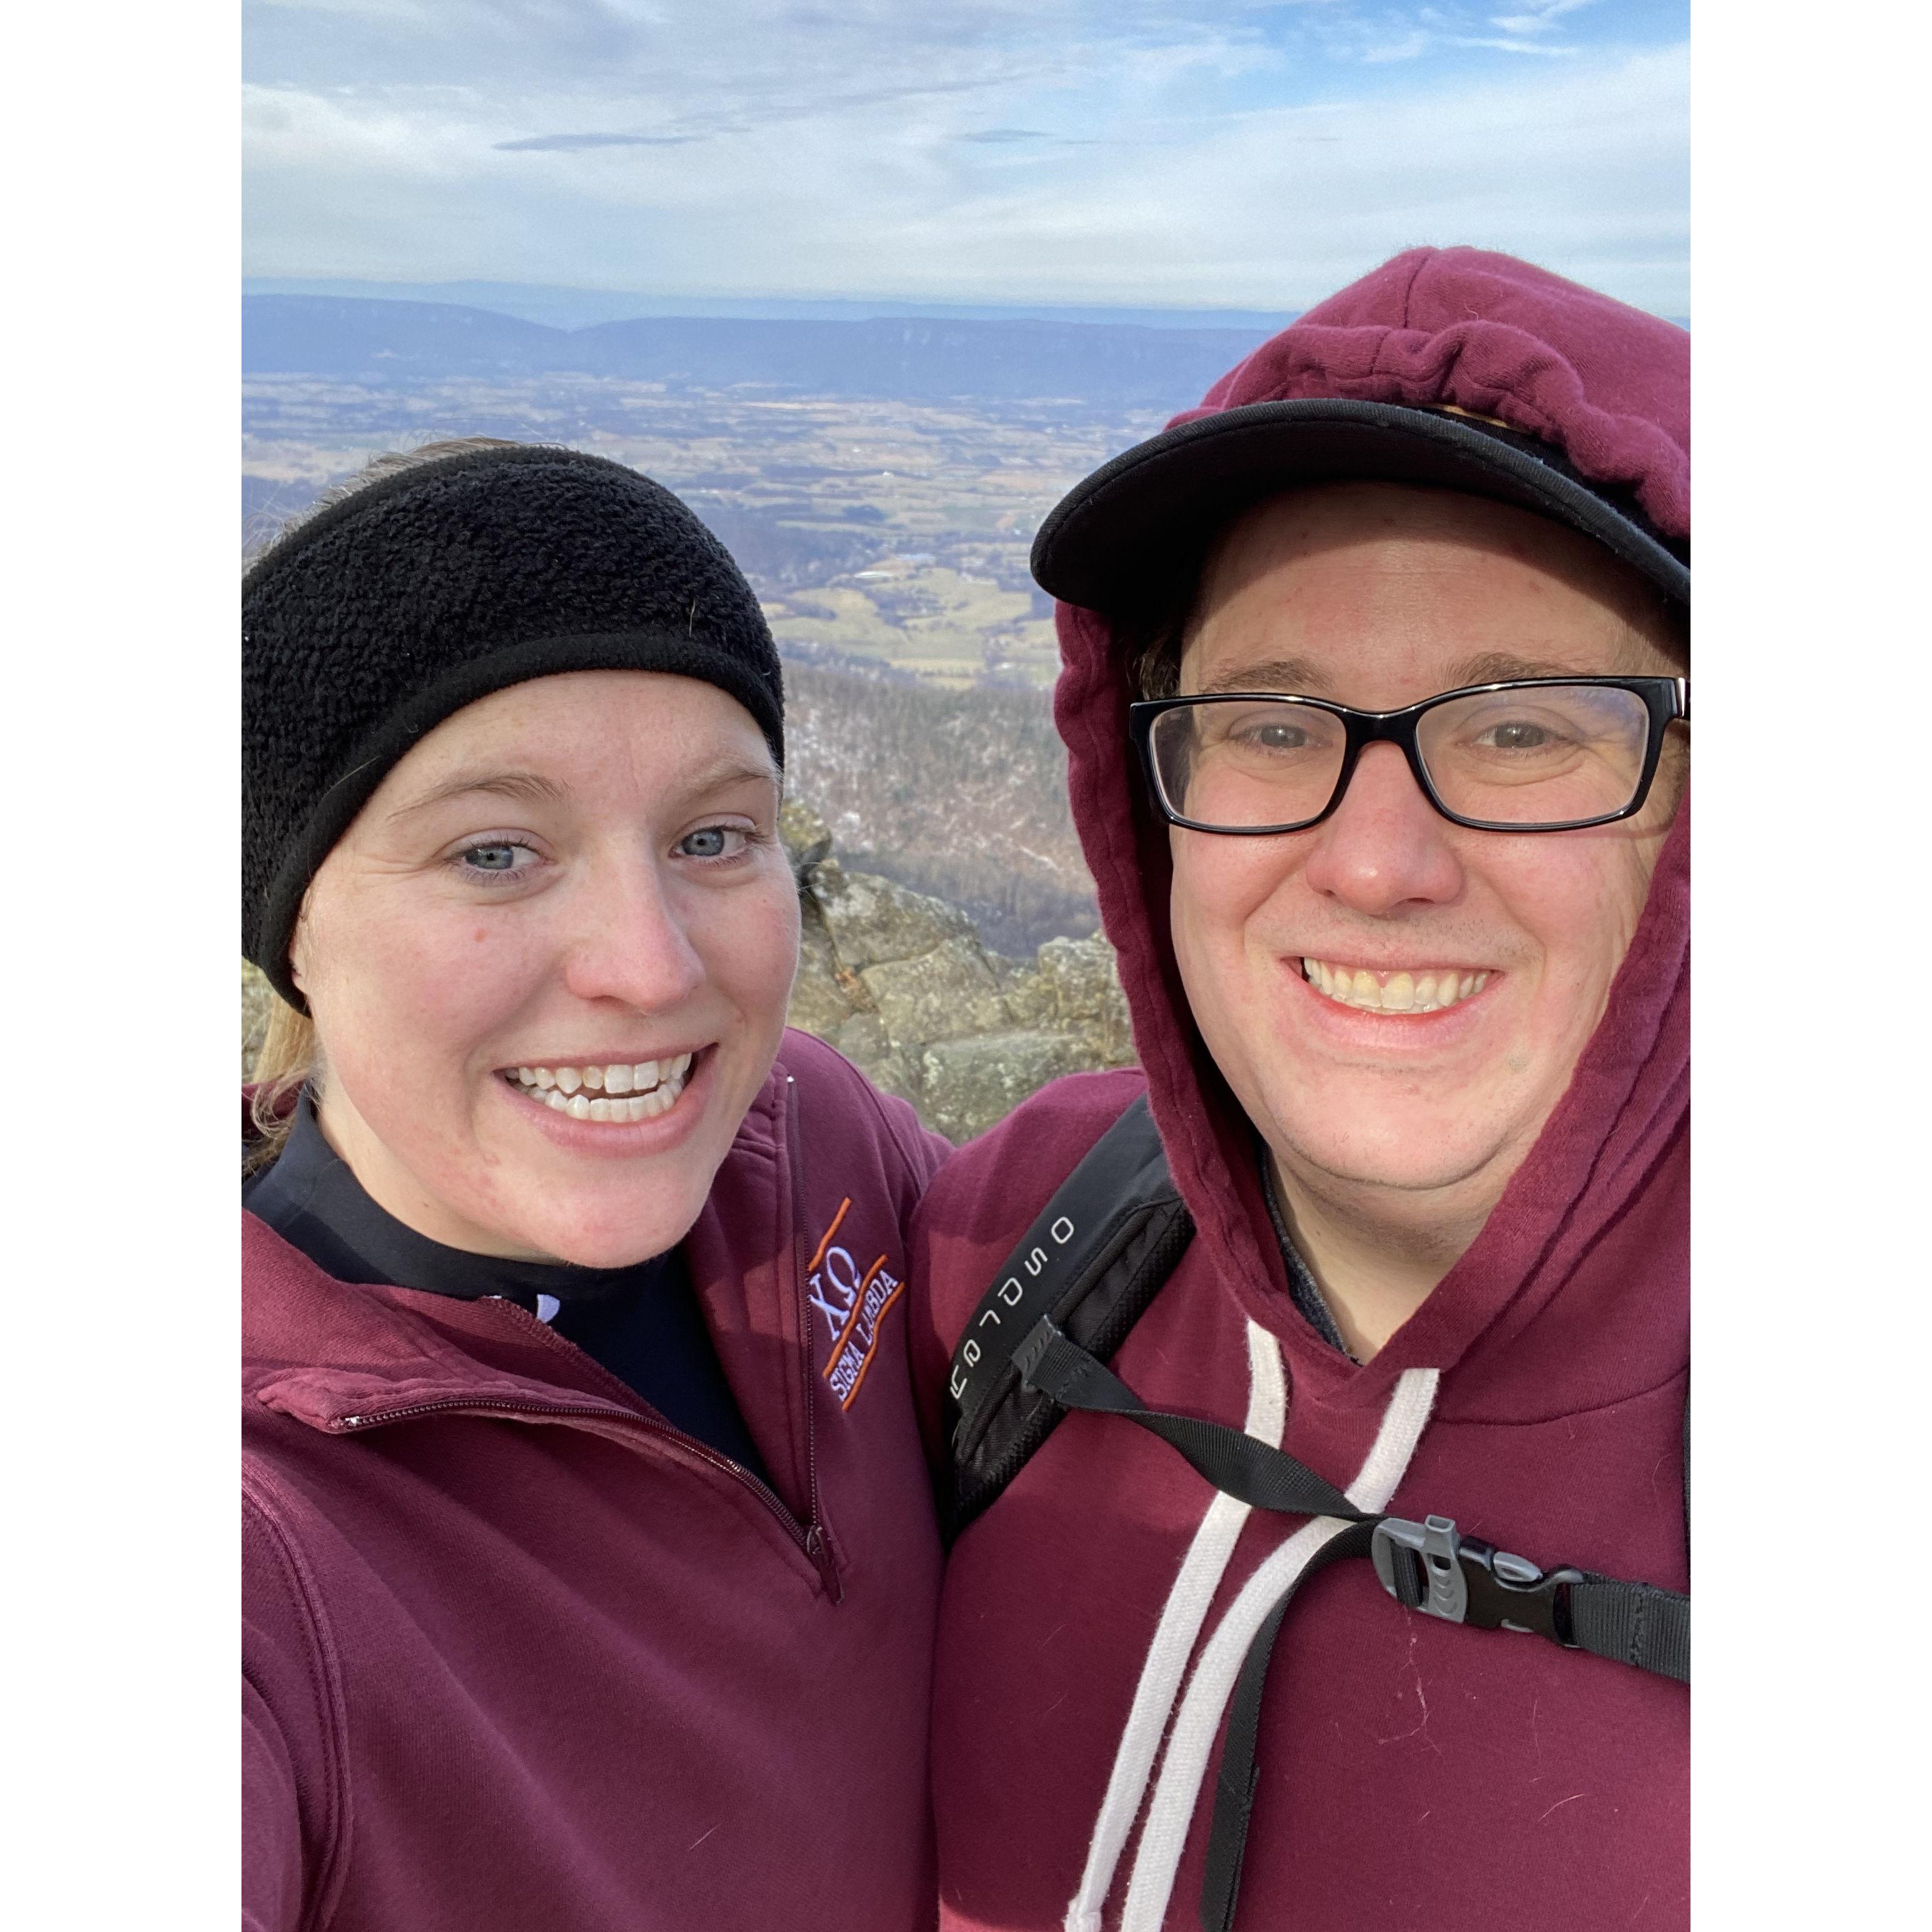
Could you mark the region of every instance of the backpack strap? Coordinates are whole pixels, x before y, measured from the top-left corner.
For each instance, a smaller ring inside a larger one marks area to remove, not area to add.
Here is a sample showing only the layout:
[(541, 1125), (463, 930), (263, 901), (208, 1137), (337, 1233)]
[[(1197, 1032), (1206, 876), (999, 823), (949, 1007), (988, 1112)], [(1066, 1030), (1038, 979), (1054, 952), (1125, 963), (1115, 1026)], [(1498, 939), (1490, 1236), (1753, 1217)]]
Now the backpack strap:
[(1193, 1224), (1174, 1185), (1144, 1093), (1113, 1123), (1048, 1202), (982, 1296), (954, 1351), (948, 1387), (952, 1453), (949, 1534), (956, 1536), (994, 1501), (1057, 1425), (1066, 1410), (1043, 1392), (1024, 1385), (1013, 1358), (1021, 1342), (1043, 1318), (1101, 1360), (1109, 1360), (1181, 1257), (1193, 1234)]
[(1420, 1523), (1364, 1511), (1298, 1460), (1240, 1431), (1197, 1418), (1150, 1408), (1102, 1363), (1042, 1317), (1014, 1352), (1013, 1363), (1025, 1384), (1066, 1408), (1121, 1417), (1162, 1438), (1218, 1490), (1266, 1510), (1336, 1520), (1344, 1526), (1286, 1588), (1250, 1642), (1230, 1706), (1199, 1907), (1202, 1932), (1232, 1932), (1258, 1772), (1257, 1751), (1261, 1706), (1275, 1640), (1298, 1586), (1322, 1567), (1345, 1558), (1367, 1558), (1385, 1590), (1407, 1610), (1477, 1628), (1532, 1634), (1688, 1684), (1690, 1676), (1690, 1598), (1684, 1594), (1567, 1565), (1546, 1568), (1459, 1532), (1453, 1520), (1432, 1515)]

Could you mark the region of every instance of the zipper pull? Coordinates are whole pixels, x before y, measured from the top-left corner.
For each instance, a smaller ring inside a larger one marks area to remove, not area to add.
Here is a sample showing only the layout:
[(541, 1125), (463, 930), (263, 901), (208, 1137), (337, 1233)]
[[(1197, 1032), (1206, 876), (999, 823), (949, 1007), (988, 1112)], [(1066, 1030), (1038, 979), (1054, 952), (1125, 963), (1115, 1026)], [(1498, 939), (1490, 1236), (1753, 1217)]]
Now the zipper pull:
[(829, 1599), (835, 1605), (842, 1602), (843, 1588), (828, 1538), (820, 1525), (814, 1523), (808, 1532), (805, 1545), (806, 1552), (818, 1570)]

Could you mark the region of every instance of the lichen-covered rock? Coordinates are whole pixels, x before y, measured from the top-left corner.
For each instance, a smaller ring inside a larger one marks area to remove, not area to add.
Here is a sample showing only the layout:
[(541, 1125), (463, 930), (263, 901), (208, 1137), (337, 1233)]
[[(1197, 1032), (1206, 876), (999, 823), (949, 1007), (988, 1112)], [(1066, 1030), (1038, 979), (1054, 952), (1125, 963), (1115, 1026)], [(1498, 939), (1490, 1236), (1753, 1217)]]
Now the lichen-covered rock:
[(268, 1016), (275, 996), (266, 977), (251, 964), (244, 960), (241, 969), (242, 1047), (242, 1075), (244, 1083), (253, 1078), (256, 1060), (266, 1030)]
[(912, 1048), (928, 1042), (1005, 1028), (1011, 1021), (997, 980), (976, 939), (956, 938), (918, 957), (870, 966), (860, 974), (895, 1046)]
[(800, 958), (788, 1008), (787, 1024), (830, 1040), (853, 1014), (855, 1003), (848, 989), (858, 990), (852, 976), (842, 974), (840, 962), (814, 901), (808, 893), (802, 900)]
[(914, 959), (956, 940), (977, 944), (971, 921), (962, 909), (872, 874), (844, 872), (835, 860), (826, 860), (815, 867), (810, 889), (843, 968), (861, 974), (874, 965)]
[(919, 1105), (916, 1070), (890, 1042), (884, 1023), (876, 1012), (854, 1014), (830, 1037), (831, 1042), (880, 1089)]
[(788, 797), (782, 806), (778, 821), (779, 834), (795, 877), (802, 889), (809, 884), (817, 867), (830, 855), (834, 837), (830, 827), (818, 813), (799, 800)]
[(928, 1124), (957, 1144), (984, 1132), (1046, 1082), (1091, 1064), (1081, 1041), (1067, 1034), (1040, 1030), (1017, 1030), (943, 1041), (927, 1046), (920, 1058), (920, 1109)]
[(1037, 976), (1045, 1023), (1078, 1030), (1089, 1039), (1096, 1052), (1108, 1058), (1131, 1058), (1131, 1030), (1127, 1006), (1120, 985), (1114, 951), (1105, 938), (1097, 934), (1085, 938), (1058, 938), (1043, 943), (1037, 950)]
[(1021, 1027), (1073, 1033), (1084, 1042), (1096, 1066), (1128, 1064), (1132, 1058), (1130, 1024), (1112, 947), (1098, 935), (1083, 939), (1060, 938), (1043, 943), (1034, 961), (1004, 962), (1003, 988), (1015, 1022)]

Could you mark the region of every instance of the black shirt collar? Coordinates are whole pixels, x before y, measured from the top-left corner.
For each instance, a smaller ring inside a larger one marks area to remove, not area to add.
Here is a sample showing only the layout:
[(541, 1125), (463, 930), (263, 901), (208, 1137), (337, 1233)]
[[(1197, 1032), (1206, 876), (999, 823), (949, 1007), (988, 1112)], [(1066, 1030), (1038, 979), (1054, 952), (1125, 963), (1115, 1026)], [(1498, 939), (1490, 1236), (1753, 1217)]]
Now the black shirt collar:
[(662, 1274), (668, 1257), (659, 1256), (620, 1268), (598, 1269), (478, 1255), (437, 1243), (406, 1226), (374, 1202), (326, 1138), (316, 1119), (307, 1089), (299, 1097), (290, 1133), (275, 1162), (244, 1184), (243, 1204), (336, 1279), (404, 1287), (469, 1299), (502, 1296), (534, 1310), (541, 1295), (568, 1305), (603, 1301), (644, 1286)]

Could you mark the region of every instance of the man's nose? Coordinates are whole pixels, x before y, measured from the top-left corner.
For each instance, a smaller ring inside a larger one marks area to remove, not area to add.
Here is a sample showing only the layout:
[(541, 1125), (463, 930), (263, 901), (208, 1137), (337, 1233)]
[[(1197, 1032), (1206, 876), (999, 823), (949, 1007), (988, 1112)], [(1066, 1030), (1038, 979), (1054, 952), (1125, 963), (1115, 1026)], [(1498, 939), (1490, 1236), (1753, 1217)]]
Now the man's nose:
[(1304, 875), (1310, 887), (1366, 914), (1387, 914), (1406, 902), (1442, 903), (1458, 897), (1464, 886), (1462, 866), (1448, 836), (1452, 829), (1424, 795), (1400, 748), (1384, 742), (1365, 748), (1336, 811), (1318, 828)]
[(568, 991), (580, 999), (617, 1000), (645, 1012), (673, 1009), (702, 985), (708, 970), (692, 934), (688, 914), (674, 880), (667, 880), (652, 856), (612, 858), (583, 880), (565, 950), (563, 979)]

